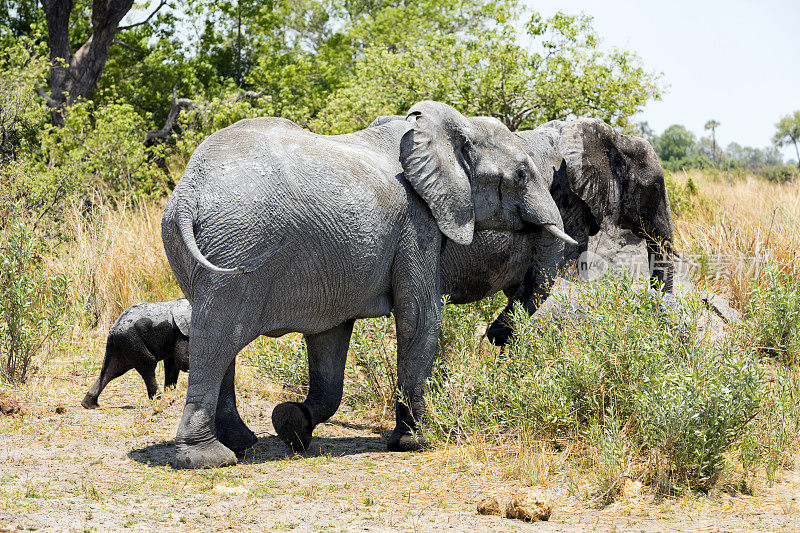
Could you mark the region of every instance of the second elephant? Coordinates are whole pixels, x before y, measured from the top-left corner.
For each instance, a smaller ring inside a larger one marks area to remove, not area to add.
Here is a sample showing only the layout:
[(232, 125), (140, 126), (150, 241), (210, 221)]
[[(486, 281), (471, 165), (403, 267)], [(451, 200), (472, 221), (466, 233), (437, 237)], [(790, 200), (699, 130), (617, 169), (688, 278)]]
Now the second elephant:
[[(646, 241), (652, 280), (660, 282), (665, 293), (673, 293), (673, 269), (672, 258), (674, 238), (672, 217), (665, 181), (659, 159), (651, 145), (642, 138), (621, 134), (599, 119), (579, 119), (572, 121), (551, 121), (533, 130), (515, 133), (523, 141), (532, 160), (549, 184), (551, 194), (559, 209), (566, 233), (578, 240), (578, 245), (568, 244), (564, 247), (561, 269), (574, 264), (587, 249), (588, 240), (603, 227), (615, 227), (629, 230)], [(447, 244), (442, 253), (442, 292), (449, 295), (451, 303), (461, 304), (476, 301), (503, 290), (509, 299), (508, 305), (487, 331), (489, 341), (504, 346), (513, 332), (509, 318), (515, 302), (520, 302), (530, 315), (550, 294), (552, 276), (538, 264), (550, 252), (536, 234), (498, 231), (477, 231), (470, 245)], [(398, 116), (386, 116), (375, 119), (373, 126), (403, 118)]]

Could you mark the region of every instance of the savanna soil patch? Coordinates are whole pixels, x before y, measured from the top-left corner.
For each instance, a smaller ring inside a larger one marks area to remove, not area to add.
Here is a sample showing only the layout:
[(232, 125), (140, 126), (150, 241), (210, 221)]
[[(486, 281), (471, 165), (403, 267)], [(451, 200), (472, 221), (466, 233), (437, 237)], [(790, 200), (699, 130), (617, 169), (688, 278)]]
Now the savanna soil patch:
[(580, 531), (797, 531), (800, 523), (796, 498), (800, 491), (797, 469), (781, 472), (779, 481), (771, 487), (759, 487), (755, 496), (721, 494), (671, 499), (635, 491), (601, 510), (586, 494), (591, 482), (562, 468), (552, 468), (558, 457), (543, 458), (542, 463), (551, 465), (549, 474), (540, 475), (543, 483), (532, 488), (554, 506), (550, 522), (531, 524), (476, 513), (476, 503), (486, 494), (494, 496), (504, 505), (523, 486), (505, 473), (502, 448), (487, 449), (485, 462), (469, 463), (474, 451), (452, 447), (419, 454), (386, 453), (384, 443), (390, 428), (343, 408), (331, 422), (317, 429), (311, 451), (303, 455), (292, 455), (274, 434), (270, 421), (275, 389), (250, 367), (242, 365), (237, 387), (242, 415), (261, 440), (235, 468), (182, 472), (171, 467), (174, 434), (181, 412), (187, 377), (158, 400), (147, 401), (141, 379), (133, 372), (111, 383), (100, 399), (102, 409), (87, 411), (78, 402), (95, 377), (88, 364), (52, 362), (41, 370), (24, 388), (8, 391), (17, 398), (25, 414), (0, 417), (0, 528), (67, 531), (116, 530), (338, 530), (381, 531), (493, 530)]

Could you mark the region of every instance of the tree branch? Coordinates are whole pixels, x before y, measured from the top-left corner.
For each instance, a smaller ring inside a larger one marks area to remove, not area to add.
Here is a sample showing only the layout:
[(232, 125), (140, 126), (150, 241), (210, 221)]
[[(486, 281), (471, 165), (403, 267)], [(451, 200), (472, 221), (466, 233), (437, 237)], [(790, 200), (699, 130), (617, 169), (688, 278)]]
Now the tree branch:
[(158, 6), (150, 13), (146, 19), (140, 22), (125, 26), (120, 26), (116, 31), (122, 31), (126, 30), (143, 25), (148, 24), (151, 19), (155, 16), (160, 9), (167, 5), (167, 0), (161, 0)]
[(37, 93), (45, 102), (50, 108), (57, 108), (60, 104), (54, 100), (51, 96), (47, 94), (45, 90), (41, 87), (37, 87)]
[(117, 39), (114, 39), (111, 44), (114, 44), (122, 46), (122, 47), (134, 52), (141, 53), (145, 53), (145, 51), (141, 49), (126, 43)]
[(152, 143), (157, 138), (166, 140), (172, 131), (173, 126), (179, 112), (184, 107), (198, 107), (196, 103), (192, 100), (184, 98), (178, 99), (176, 95), (176, 87), (173, 87), (172, 94), (172, 101), (169, 113), (168, 114), (164, 126), (158, 130), (147, 132), (145, 138), (145, 144), (148, 145)]
[(172, 131), (175, 120), (182, 109), (187, 108), (196, 108), (204, 112), (226, 104), (235, 102), (245, 98), (259, 99), (266, 93), (267, 87), (258, 92), (250, 91), (244, 91), (237, 95), (221, 102), (214, 106), (206, 106), (200, 105), (193, 100), (186, 98), (177, 98), (176, 87), (173, 87), (172, 94), (172, 102), (167, 118), (163, 127), (157, 130), (147, 132), (145, 139), (145, 144), (149, 145), (156, 139), (166, 140)]

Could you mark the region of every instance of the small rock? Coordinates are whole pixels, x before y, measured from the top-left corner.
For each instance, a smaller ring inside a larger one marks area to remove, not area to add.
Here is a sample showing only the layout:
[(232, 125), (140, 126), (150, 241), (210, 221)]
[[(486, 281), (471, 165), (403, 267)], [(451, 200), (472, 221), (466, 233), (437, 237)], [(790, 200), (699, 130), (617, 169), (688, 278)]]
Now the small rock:
[(67, 412), (66, 407), (62, 404), (58, 404), (55, 409), (55, 412), (58, 414), (63, 414)]
[(229, 486), (218, 484), (212, 488), (212, 492), (222, 495), (242, 495), (250, 493), (245, 487), (235, 486)]
[(552, 506), (532, 495), (523, 491), (519, 491), (508, 504), (505, 512), (506, 518), (513, 519), (519, 519), (527, 522), (548, 521), (552, 511)]
[(631, 479), (626, 477), (622, 489), (622, 495), (627, 498), (635, 497), (641, 492), (643, 488), (643, 484), (639, 481)]
[(17, 401), (13, 398), (5, 396), (1, 396), (0, 399), (0, 411), (4, 415), (13, 415), (21, 412), (21, 408)]
[(478, 502), (477, 507), (477, 512), (482, 515), (501, 515), (501, 510), (500, 505), (497, 499), (488, 495)]
[(741, 313), (731, 307), (725, 299), (715, 294), (709, 294), (707, 297), (703, 298), (703, 302), (709, 309), (713, 311), (722, 318), (726, 324), (734, 325), (741, 321)]

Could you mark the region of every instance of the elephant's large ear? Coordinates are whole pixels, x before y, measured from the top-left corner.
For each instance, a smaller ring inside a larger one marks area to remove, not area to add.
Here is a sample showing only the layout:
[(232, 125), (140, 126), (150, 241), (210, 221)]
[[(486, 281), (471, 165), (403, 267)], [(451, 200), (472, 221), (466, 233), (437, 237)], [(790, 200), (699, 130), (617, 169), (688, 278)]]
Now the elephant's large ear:
[(616, 209), (620, 192), (620, 179), (627, 174), (627, 163), (620, 153), (619, 148), (620, 134), (607, 124), (598, 119), (581, 119), (557, 124), (561, 131), (559, 149), (566, 163), (567, 179), (570, 189), (587, 204), (599, 227), (607, 215), (617, 217), (618, 213), (609, 212), (610, 208)]
[(187, 299), (180, 299), (173, 302), (172, 311), (172, 315), (173, 323), (184, 336), (188, 337), (189, 335), (192, 309)]
[(470, 122), (454, 108), (442, 103), (425, 101), (414, 105), (407, 114), (407, 120), (415, 120), (414, 127), (404, 134), (400, 148), (400, 159), (406, 178), (429, 207), (441, 231), (451, 240), (463, 246), (472, 243), (474, 231), (474, 209), (471, 186), (467, 173), (469, 163), (462, 150), (469, 142)]

